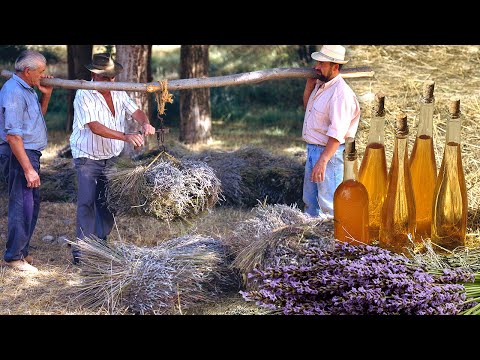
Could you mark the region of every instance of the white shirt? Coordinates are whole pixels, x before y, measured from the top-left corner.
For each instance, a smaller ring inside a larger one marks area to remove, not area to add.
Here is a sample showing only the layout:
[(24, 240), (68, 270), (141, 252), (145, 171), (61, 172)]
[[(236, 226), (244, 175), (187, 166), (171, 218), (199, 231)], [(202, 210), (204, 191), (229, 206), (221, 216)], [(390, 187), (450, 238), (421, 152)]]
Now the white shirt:
[(355, 137), (356, 132), (359, 124), (360, 114), (360, 106), (355, 94), (342, 77), (338, 75), (327, 83), (323, 83), (319, 81), (312, 92), (308, 101), (305, 113), (302, 135), (303, 140), (309, 144), (326, 145), (328, 141), (329, 137), (333, 137), (343, 144), (346, 137)]
[(109, 128), (117, 131), (124, 132), (126, 115), (131, 116), (139, 107), (128, 95), (125, 91), (111, 91), (112, 100), (115, 111), (115, 117), (111, 112), (102, 94), (95, 90), (90, 90), (78, 89), (74, 101), (74, 116), (72, 133), (70, 138), (70, 142), (73, 158), (86, 157), (95, 160), (102, 160), (111, 158), (120, 154), (124, 147), (124, 141), (113, 139), (105, 138), (95, 134), (86, 125), (91, 122), (96, 121)]

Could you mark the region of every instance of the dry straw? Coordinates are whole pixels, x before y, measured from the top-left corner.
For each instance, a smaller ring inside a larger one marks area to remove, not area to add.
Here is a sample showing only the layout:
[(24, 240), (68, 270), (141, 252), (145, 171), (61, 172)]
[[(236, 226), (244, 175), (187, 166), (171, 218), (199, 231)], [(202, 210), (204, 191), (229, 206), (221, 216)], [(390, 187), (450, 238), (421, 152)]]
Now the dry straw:
[(213, 302), (215, 298), (227, 291), (238, 288), (238, 280), (233, 272), (228, 268), (227, 257), (222, 243), (214, 238), (195, 235), (187, 235), (166, 241), (154, 247), (139, 247), (131, 244), (119, 243), (108, 244), (95, 237), (86, 238), (76, 243), (82, 253), (81, 280), (75, 291), (77, 300), (87, 309), (108, 309), (109, 313), (118, 314), (127, 311), (140, 314), (185, 314), (190, 309), (203, 303)]

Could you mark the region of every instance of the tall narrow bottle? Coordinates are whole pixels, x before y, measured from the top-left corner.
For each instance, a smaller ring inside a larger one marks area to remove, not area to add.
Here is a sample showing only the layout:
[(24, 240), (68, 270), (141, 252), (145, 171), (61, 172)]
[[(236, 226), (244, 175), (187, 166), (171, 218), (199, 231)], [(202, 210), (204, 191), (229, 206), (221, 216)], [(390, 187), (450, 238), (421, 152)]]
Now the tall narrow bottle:
[(437, 175), (437, 168), (434, 150), (433, 139), (433, 125), (434, 99), (433, 93), (434, 87), (434, 81), (427, 81), (424, 85), (423, 95), (421, 99), (418, 128), (416, 137), (410, 158), (410, 168), (412, 179), (413, 190), (415, 198), (416, 212), (416, 238), (420, 241), (431, 237), (432, 213), (432, 208), (434, 192)]
[(382, 206), (386, 195), (387, 187), (387, 166), (384, 142), (385, 113), (384, 108), (384, 103), (385, 95), (381, 93), (377, 93), (375, 97), (375, 102), (370, 127), (368, 140), (364, 155), (359, 170), (359, 180), (367, 189), (369, 200), (369, 237), (371, 242), (378, 241), (380, 227)]
[[(451, 98), (449, 119), (447, 121), (447, 127), (445, 147), (442, 161), (435, 187), (432, 215), (431, 241), (445, 249), (452, 250), (459, 246), (464, 246), (466, 234), (467, 214), (467, 198), (466, 187), (462, 163), (460, 142), (461, 140), (461, 123), (460, 100), (456, 97)], [(434, 246), (438, 252), (448, 252)]]
[(358, 160), (354, 138), (350, 137), (345, 140), (344, 161), (344, 176), (343, 181), (337, 188), (334, 194), (334, 201), (333, 205), (334, 211), (334, 236), (337, 240), (355, 245), (366, 244), (370, 244), (368, 225), (369, 223), (369, 212), (368, 207), (369, 203), (367, 190), (363, 184), (358, 179)]
[(410, 169), (408, 162), (408, 137), (409, 131), (407, 121), (407, 116), (403, 113), (397, 114), (396, 128), (396, 132), (394, 144), (394, 150), (388, 176), (388, 183), (387, 194), (382, 209), (382, 219), (380, 229), (380, 236), (379, 243), (380, 247), (409, 256), (410, 254), (407, 248), (413, 248), (412, 242), (415, 238), (416, 219), (415, 208), (415, 201), (413, 191)]

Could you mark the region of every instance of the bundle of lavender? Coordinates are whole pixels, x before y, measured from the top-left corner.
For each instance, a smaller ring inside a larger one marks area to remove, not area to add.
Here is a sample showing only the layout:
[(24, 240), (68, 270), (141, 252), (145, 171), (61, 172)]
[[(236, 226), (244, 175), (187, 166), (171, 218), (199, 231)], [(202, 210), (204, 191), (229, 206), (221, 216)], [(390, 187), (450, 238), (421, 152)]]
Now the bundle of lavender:
[(214, 238), (195, 235), (187, 235), (162, 242), (154, 247), (139, 247), (133, 244), (119, 243), (108, 244), (94, 236), (80, 240), (76, 243), (82, 254), (81, 281), (74, 290), (74, 295), (86, 309), (105, 308), (112, 314), (124, 313), (128, 311), (138, 314), (170, 314), (183, 313), (200, 304), (215, 302), (217, 298), (225, 292), (238, 288), (238, 281), (235, 274), (228, 269), (227, 255), (221, 242)]
[[(447, 275), (452, 277), (451, 282), (455, 281), (462, 284), (466, 290), (467, 302), (471, 307), (463, 311), (461, 314), (470, 315), (480, 315), (480, 247), (474, 247), (471, 248), (466, 246), (458, 247), (452, 251), (442, 248), (444, 255), (434, 250), (434, 246), (439, 247), (430, 241), (423, 241), (423, 252), (412, 253), (412, 258), (413, 262), (426, 268), (430, 273)], [(450, 275), (462, 273), (469, 274), (460, 278)]]
[(216, 176), (213, 170), (206, 163), (199, 161), (179, 161), (171, 157), (157, 159), (147, 166), (132, 162), (120, 162), (105, 171), (108, 180), (107, 203), (110, 209), (118, 215), (149, 215), (161, 220), (170, 221), (192, 217), (212, 208), (222, 198), (220, 181)]
[(336, 242), (333, 249), (312, 247), (304, 251), (305, 261), (297, 265), (270, 266), (263, 269), (258, 268), (249, 274), (250, 279), (258, 283), (255, 290), (240, 292), (246, 301), (255, 301), (257, 305), (285, 314), (360, 315), (372, 314), (391, 315), (395, 314), (410, 315), (444, 314), (453, 315), (468, 311), (475, 303), (466, 300), (469, 295), (462, 283), (468, 283), (473, 281), (472, 273), (459, 269), (449, 269), (435, 274), (428, 271), (422, 266), (415, 264), (406, 257), (374, 246), (355, 246), (345, 243)]

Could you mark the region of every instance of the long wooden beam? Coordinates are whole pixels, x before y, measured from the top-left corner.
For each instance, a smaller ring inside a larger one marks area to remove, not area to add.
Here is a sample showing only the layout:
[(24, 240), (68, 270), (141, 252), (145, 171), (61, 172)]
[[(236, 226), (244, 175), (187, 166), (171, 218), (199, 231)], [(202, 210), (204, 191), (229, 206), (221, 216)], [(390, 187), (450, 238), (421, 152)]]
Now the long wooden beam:
[[(168, 91), (191, 89), (205, 88), (259, 83), (264, 81), (291, 78), (300, 78), (319, 77), (313, 68), (273, 68), (268, 69), (230, 75), (213, 77), (169, 80), (167, 87)], [(95, 82), (83, 80), (68, 80), (57, 78), (41, 79), (42, 85), (71, 89), (108, 90), (121, 90), (139, 92), (153, 92), (161, 90), (159, 82), (143, 83), (121, 82)], [(374, 77), (374, 71), (369, 67), (358, 67), (356, 68), (348, 68), (342, 69), (341, 74), (343, 78), (350, 79)], [(10, 78), (13, 73), (7, 70), (2, 70), (0, 75), (6, 78)]]

